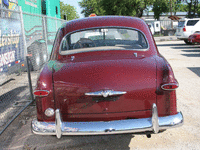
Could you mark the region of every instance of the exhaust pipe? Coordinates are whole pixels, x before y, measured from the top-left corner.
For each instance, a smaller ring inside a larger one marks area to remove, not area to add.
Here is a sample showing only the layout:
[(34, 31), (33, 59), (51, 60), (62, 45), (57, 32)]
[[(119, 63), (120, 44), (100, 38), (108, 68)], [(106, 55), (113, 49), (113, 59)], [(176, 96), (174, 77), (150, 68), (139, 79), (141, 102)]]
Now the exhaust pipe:
[(147, 138), (151, 138), (151, 134), (146, 134)]

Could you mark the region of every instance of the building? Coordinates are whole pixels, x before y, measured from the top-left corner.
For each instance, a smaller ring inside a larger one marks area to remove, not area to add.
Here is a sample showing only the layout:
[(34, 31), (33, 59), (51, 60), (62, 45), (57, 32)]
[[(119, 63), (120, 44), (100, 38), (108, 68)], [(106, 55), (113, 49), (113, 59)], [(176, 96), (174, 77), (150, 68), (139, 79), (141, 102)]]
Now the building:
[[(142, 18), (145, 19), (154, 19), (154, 12), (147, 12), (149, 13), (144, 12)], [(169, 13), (162, 13), (160, 17), (160, 21), (165, 20), (170, 20), (172, 19), (167, 18), (172, 15)], [(185, 18), (187, 14), (187, 12), (176, 12), (176, 16), (181, 18)]]
[(23, 12), (34, 14), (37, 14), (42, 15), (40, 14), (46, 15), (51, 17), (55, 17), (60, 19), (60, 0), (0, 0), (0, 2), (1, 8), (5, 8), (13, 10), (18, 10), (18, 6), (21, 6)]

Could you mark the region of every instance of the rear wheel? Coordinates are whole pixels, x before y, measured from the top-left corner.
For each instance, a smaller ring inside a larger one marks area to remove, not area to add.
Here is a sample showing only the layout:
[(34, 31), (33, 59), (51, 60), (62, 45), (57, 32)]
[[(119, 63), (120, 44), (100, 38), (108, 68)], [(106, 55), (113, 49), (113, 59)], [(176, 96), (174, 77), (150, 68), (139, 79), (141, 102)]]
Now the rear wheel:
[(173, 31), (169, 31), (168, 34), (168, 36), (173, 36), (174, 34), (174, 32)]
[(36, 41), (37, 42), (35, 42), (28, 47), (28, 54), (31, 55), (30, 62), (31, 70), (34, 71), (35, 71), (39, 70), (46, 60), (46, 55), (43, 51), (43, 49), (41, 45), (41, 43), (40, 43)]
[(192, 43), (187, 40), (184, 40), (184, 42), (188, 45), (192, 45)]

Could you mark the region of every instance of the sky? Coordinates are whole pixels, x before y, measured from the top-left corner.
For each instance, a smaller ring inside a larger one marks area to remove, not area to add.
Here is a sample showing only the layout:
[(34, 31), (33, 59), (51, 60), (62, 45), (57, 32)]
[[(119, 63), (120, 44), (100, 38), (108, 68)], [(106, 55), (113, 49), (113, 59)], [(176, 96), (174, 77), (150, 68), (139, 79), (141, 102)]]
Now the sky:
[(82, 10), (78, 4), (78, 2), (83, 1), (81, 0), (59, 0), (65, 4), (67, 4), (75, 7), (77, 12), (78, 12), (78, 13), (80, 17), (80, 18), (84, 18), (84, 15), (82, 14), (81, 13)]

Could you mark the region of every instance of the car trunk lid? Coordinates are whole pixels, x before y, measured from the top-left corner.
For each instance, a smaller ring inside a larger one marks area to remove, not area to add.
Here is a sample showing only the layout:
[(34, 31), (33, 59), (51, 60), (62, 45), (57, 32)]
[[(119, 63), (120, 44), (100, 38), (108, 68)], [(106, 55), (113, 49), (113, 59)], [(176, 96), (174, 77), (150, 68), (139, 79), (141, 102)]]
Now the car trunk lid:
[[(54, 87), (55, 94), (56, 108), (60, 109), (62, 114), (89, 114), (94, 116), (96, 114), (120, 113), (125, 112), (130, 112), (147, 110), (151, 110), (152, 104), (156, 102), (156, 65), (155, 61), (153, 57), (139, 57), (132, 59), (124, 59), (123, 56), (117, 60), (109, 59), (105, 59), (93, 60), (94, 55), (89, 59), (82, 61), (75, 61), (71, 62), (61, 63), (61, 69), (57, 70), (53, 73)], [(123, 93), (113, 95), (109, 92), (121, 92)], [(102, 94), (98, 95), (90, 94), (92, 93), (98, 93), (98, 92)]]

